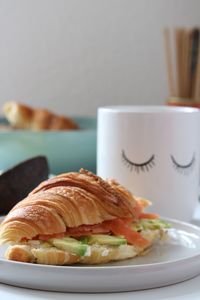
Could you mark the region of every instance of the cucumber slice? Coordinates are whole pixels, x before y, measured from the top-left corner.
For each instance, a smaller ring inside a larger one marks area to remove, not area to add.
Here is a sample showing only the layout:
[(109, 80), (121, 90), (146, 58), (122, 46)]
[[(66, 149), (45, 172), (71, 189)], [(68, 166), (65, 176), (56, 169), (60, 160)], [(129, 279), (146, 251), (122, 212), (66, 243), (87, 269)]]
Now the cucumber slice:
[(163, 220), (159, 219), (141, 219), (139, 222), (133, 223), (131, 225), (132, 230), (136, 231), (149, 230), (153, 230), (166, 229), (171, 227), (171, 225)]
[(43, 242), (41, 245), (42, 248), (51, 248), (53, 246), (51, 244), (47, 242)]
[(127, 244), (127, 240), (125, 238), (121, 237), (106, 235), (101, 234), (98, 234), (94, 235), (88, 236), (88, 244), (95, 244), (104, 245), (117, 246)]
[(87, 251), (88, 246), (77, 241), (78, 240), (73, 239), (71, 239), (76, 241), (67, 240), (63, 239), (51, 239), (51, 243), (58, 249), (66, 251), (80, 256), (84, 256)]

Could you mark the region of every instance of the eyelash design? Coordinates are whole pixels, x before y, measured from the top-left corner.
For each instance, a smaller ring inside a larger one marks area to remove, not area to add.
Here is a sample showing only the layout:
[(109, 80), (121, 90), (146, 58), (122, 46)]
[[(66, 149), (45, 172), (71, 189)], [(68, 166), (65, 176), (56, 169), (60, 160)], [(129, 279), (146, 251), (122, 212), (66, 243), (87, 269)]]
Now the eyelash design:
[(195, 162), (195, 154), (193, 154), (191, 161), (187, 164), (186, 165), (182, 165), (178, 163), (172, 155), (170, 155), (174, 168), (180, 173), (184, 175), (188, 175), (193, 169)]
[(150, 158), (150, 159), (143, 163), (139, 164), (140, 163), (135, 163), (129, 160), (129, 159), (126, 155), (124, 150), (122, 150), (122, 159), (123, 163), (127, 166), (130, 171), (132, 171), (134, 169), (135, 172), (139, 174), (140, 171), (144, 172), (148, 172), (155, 164), (155, 155), (152, 155)]

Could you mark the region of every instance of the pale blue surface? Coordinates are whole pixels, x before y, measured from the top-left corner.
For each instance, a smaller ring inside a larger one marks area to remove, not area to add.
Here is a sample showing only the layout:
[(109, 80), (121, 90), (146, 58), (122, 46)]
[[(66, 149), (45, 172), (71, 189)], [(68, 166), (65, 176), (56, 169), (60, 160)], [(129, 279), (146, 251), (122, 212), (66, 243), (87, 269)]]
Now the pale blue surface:
[[(66, 131), (45, 131), (35, 132), (26, 130), (6, 131), (0, 131), (0, 170), (5, 170), (24, 160), (37, 155), (45, 155), (48, 160), (50, 168), (50, 172), (54, 174), (71, 171), (77, 171), (81, 168), (83, 168), (96, 172), (96, 118), (91, 118), (77, 117), (73, 119), (78, 123), (82, 130)], [(5, 120), (0, 120), (1, 124)]]

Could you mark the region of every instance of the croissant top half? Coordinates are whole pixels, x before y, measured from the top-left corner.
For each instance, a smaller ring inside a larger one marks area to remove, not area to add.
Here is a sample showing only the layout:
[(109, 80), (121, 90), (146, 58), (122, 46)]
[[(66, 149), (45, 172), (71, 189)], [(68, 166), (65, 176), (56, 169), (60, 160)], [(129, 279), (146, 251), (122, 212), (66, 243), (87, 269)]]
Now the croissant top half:
[(9, 213), (1, 225), (0, 230), (0, 244), (7, 242), (19, 242), (22, 238), (31, 239), (41, 234), (50, 235), (65, 232), (67, 227), (77, 227), (81, 225), (92, 225), (101, 223), (106, 220), (110, 220), (116, 218), (125, 218), (129, 217), (137, 219), (141, 209), (137, 201), (130, 192), (113, 180), (106, 181), (88, 171), (81, 169), (79, 173), (72, 172), (60, 175), (43, 182), (35, 189), (23, 200), (18, 203)]

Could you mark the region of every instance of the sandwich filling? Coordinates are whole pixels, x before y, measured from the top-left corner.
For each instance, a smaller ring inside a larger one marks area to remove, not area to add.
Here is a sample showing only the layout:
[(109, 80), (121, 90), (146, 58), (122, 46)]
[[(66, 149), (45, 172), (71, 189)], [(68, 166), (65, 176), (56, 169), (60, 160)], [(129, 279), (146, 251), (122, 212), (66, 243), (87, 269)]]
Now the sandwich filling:
[(152, 218), (141, 218), (136, 222), (132, 222), (128, 219), (117, 219), (110, 221), (106, 221), (101, 224), (91, 225), (82, 225), (76, 228), (70, 228), (64, 233), (53, 235), (39, 235), (30, 240), (23, 239), (20, 243), (9, 247), (6, 253), (7, 259), (46, 264), (61, 265), (65, 264), (84, 263), (92, 264), (94, 260), (96, 264), (110, 261), (126, 259), (140, 254), (145, 250), (149, 248), (155, 240), (163, 238), (165, 235), (166, 229), (171, 225), (152, 214), (147, 214)]

